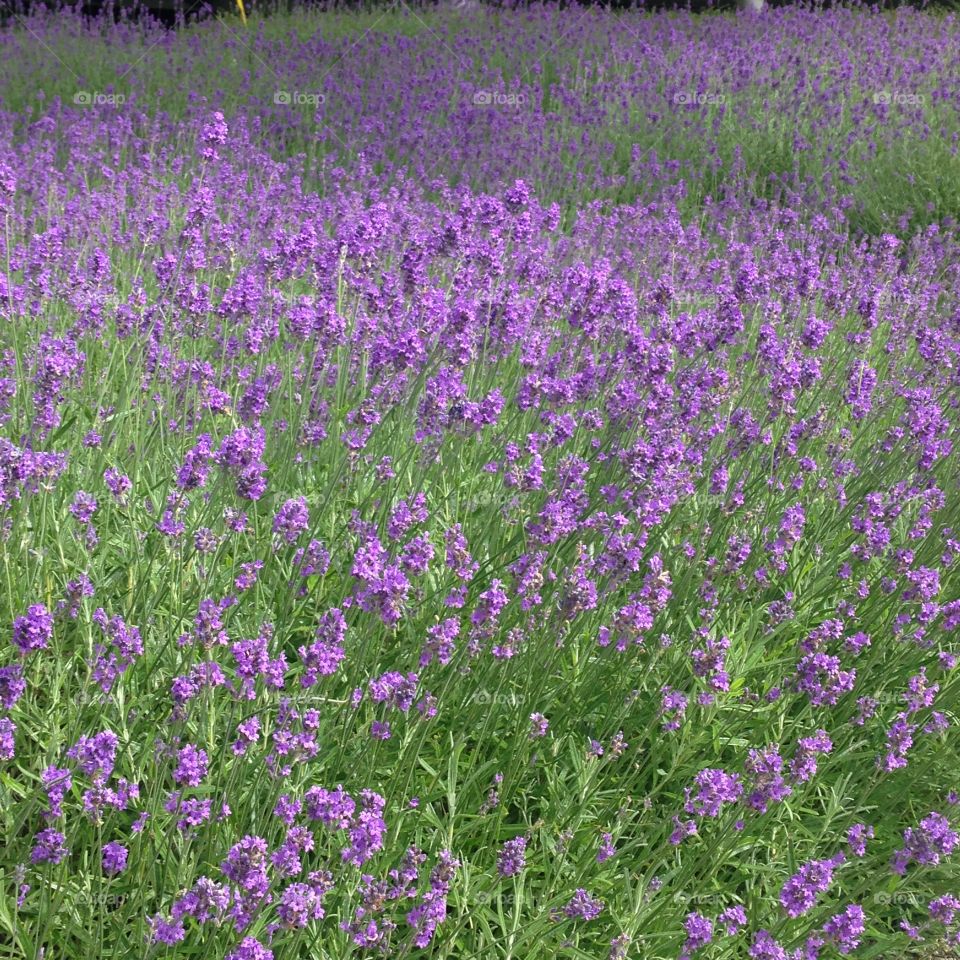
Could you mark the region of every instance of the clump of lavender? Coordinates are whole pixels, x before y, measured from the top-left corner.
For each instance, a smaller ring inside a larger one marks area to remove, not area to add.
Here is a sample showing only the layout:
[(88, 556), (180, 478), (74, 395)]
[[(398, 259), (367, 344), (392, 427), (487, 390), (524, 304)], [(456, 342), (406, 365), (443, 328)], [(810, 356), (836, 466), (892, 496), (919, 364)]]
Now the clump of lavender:
[(813, 861), (803, 865), (798, 872), (785, 883), (780, 894), (780, 902), (787, 915), (793, 919), (809, 911), (814, 905), (819, 897), (831, 886), (834, 870), (845, 861), (845, 856), (842, 852), (829, 859)]
[(273, 532), (280, 541), (292, 544), (309, 526), (309, 512), (306, 500), (303, 496), (287, 500), (276, 513), (273, 522)]
[(866, 928), (865, 921), (865, 912), (861, 906), (853, 904), (846, 907), (844, 911), (832, 917), (823, 927), (823, 931), (829, 941), (835, 944), (839, 952), (844, 955), (851, 954), (859, 945)]
[(905, 828), (903, 835), (904, 846), (895, 852), (892, 861), (893, 872), (904, 875), (908, 866), (913, 862), (926, 866), (934, 866), (940, 863), (941, 859), (951, 855), (960, 843), (960, 833), (953, 829), (948, 818), (941, 813), (932, 812), (916, 826)]
[(536, 712), (530, 715), (530, 725), (529, 738), (533, 740), (541, 738), (545, 736), (549, 728), (549, 721), (542, 713)]
[(688, 915), (684, 925), (687, 935), (679, 956), (681, 960), (689, 960), (693, 953), (710, 943), (713, 939), (714, 933), (713, 923), (707, 917), (695, 912)]
[(0, 707), (5, 710), (11, 711), (26, 691), (26, 681), (23, 675), (23, 666), (19, 663), (14, 663), (0, 668)]
[(446, 918), (447, 899), (453, 879), (460, 863), (448, 850), (440, 850), (437, 864), (431, 871), (428, 889), (421, 897), (417, 906), (407, 914), (406, 921), (413, 931), (413, 945), (419, 948), (425, 948), (432, 940), (438, 926)]
[(200, 785), (207, 772), (208, 764), (208, 758), (206, 752), (193, 745), (189, 744), (179, 750), (177, 758), (177, 765), (173, 773), (174, 780), (177, 784), (195, 787)]
[(118, 842), (110, 842), (103, 846), (103, 869), (106, 874), (111, 875), (115, 875), (121, 873), (126, 868), (129, 850)]
[(15, 736), (17, 728), (15, 723), (6, 716), (0, 719), (0, 760), (7, 761), (13, 760), (15, 755)]
[(512, 877), (519, 873), (526, 864), (525, 852), (527, 841), (526, 837), (519, 837), (506, 842), (497, 857), (497, 870), (501, 877)]
[(734, 803), (740, 799), (743, 789), (738, 773), (731, 774), (721, 769), (703, 769), (694, 778), (696, 793), (688, 787), (685, 792), (686, 800), (684, 808), (687, 813), (703, 816), (718, 817), (724, 805)]
[(54, 622), (52, 616), (43, 604), (34, 604), (29, 607), (26, 614), (16, 617), (13, 622), (12, 641), (22, 655), (47, 648), (52, 637)]
[(59, 864), (67, 857), (69, 852), (66, 845), (66, 839), (63, 833), (53, 828), (47, 828), (39, 832), (34, 839), (34, 844), (31, 853), (31, 862), (35, 864), (47, 863)]
[(578, 888), (563, 909), (563, 914), (568, 918), (589, 921), (596, 919), (602, 913), (604, 905), (602, 901), (592, 897), (584, 888)]

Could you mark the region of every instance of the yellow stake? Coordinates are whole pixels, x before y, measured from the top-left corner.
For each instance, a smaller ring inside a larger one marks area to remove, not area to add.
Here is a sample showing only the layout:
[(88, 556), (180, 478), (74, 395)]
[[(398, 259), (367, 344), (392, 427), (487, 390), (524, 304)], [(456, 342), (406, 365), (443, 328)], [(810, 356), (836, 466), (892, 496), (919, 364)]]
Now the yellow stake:
[(243, 0), (236, 0), (237, 6), (243, 23), (245, 26), (247, 21), (244, 7)]

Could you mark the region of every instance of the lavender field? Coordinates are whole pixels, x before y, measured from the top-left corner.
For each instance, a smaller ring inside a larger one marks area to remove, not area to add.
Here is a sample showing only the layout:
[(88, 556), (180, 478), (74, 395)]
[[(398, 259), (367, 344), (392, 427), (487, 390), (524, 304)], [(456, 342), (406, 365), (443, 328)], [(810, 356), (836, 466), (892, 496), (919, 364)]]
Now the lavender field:
[(35, 9), (0, 28), (0, 959), (12, 960), (449, 958), (455, 960), (794, 960), (960, 956), (960, 21), (950, 13), (790, 7), (751, 15), (490, 7), (460, 0), (455, 5), (210, 16), (169, 31), (155, 21)]

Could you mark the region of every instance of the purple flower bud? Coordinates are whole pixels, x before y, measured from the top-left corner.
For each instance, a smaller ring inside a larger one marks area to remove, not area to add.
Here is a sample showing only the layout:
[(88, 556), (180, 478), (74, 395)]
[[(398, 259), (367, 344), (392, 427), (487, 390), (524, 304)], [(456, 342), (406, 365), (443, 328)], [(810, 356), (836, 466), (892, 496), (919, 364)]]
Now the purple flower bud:
[(33, 650), (46, 649), (53, 635), (53, 618), (47, 609), (43, 604), (36, 604), (29, 607), (26, 615), (17, 617), (13, 624), (13, 642), (24, 656)]
[(527, 841), (525, 837), (518, 837), (505, 843), (498, 855), (497, 870), (502, 877), (511, 877), (520, 872), (525, 867), (525, 850)]

